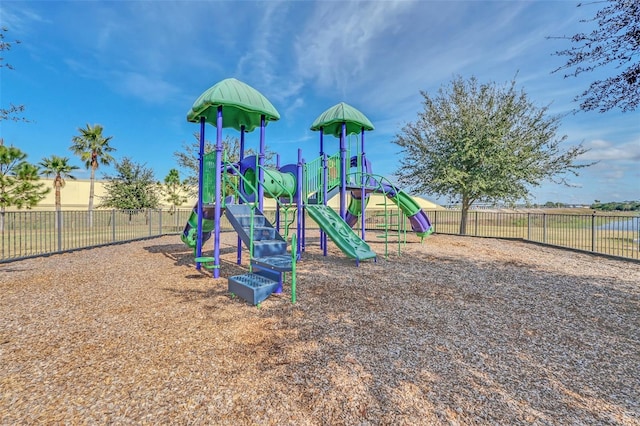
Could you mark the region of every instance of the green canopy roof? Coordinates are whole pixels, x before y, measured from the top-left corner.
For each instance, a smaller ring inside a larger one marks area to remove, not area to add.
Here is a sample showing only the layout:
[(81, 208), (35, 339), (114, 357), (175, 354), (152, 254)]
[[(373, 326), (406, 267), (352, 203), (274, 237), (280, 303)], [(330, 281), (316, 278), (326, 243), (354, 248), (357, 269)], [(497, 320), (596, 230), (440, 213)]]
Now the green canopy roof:
[(233, 128), (239, 131), (244, 124), (246, 132), (250, 132), (260, 125), (261, 116), (265, 114), (265, 123), (279, 120), (280, 115), (271, 103), (258, 91), (246, 84), (234, 78), (230, 78), (221, 81), (202, 93), (194, 103), (187, 115), (188, 122), (200, 122), (200, 117), (204, 117), (206, 122), (216, 126), (217, 122), (217, 106), (223, 106), (223, 128)]
[(330, 134), (339, 137), (342, 130), (342, 123), (346, 122), (346, 131), (347, 135), (352, 134), (359, 133), (363, 127), (367, 131), (374, 130), (374, 126), (365, 115), (355, 108), (343, 102), (342, 102), (323, 112), (313, 123), (310, 129), (314, 131), (318, 131), (322, 128), (324, 134)]

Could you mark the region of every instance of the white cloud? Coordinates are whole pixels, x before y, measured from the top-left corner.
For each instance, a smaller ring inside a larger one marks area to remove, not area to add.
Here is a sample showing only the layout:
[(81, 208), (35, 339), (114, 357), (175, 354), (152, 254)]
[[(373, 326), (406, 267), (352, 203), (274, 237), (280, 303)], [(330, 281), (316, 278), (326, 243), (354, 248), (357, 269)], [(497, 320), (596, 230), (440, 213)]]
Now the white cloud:
[(301, 108), (305, 105), (305, 101), (302, 97), (298, 97), (286, 108), (284, 113), (285, 119), (292, 116), (295, 111)]
[(110, 81), (110, 85), (116, 90), (124, 95), (138, 98), (148, 103), (161, 103), (165, 102), (172, 96), (179, 92), (178, 88), (159, 77), (143, 74), (131, 72), (125, 72), (123, 73), (114, 73), (113, 77)]
[(296, 39), (294, 47), (297, 60), (297, 72), (305, 79), (313, 81), (320, 89), (334, 87), (343, 92), (350, 80), (358, 78), (369, 71), (367, 67), (370, 58), (377, 53), (375, 49), (379, 37), (385, 34), (394, 34), (401, 30), (401, 25), (397, 18), (412, 5), (412, 2), (402, 1), (391, 1), (387, 2), (343, 2), (338, 9), (335, 3), (327, 2), (318, 2), (301, 33)]
[(587, 160), (591, 161), (598, 160), (629, 162), (636, 162), (640, 161), (640, 143), (636, 142), (622, 143), (615, 144), (610, 141), (596, 139), (588, 142), (583, 145), (590, 150), (580, 157), (581, 160)]

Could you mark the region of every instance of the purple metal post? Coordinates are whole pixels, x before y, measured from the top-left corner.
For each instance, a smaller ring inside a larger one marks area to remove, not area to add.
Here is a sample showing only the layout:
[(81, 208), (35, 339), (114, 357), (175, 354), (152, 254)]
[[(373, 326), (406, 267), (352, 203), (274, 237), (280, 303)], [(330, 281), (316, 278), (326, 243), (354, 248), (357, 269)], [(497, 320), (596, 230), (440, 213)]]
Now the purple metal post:
[[(197, 234), (196, 253), (196, 257), (202, 257), (202, 233), (203, 211), (203, 174), (205, 134), (205, 117), (200, 117), (200, 130), (199, 163), (198, 195), (197, 218)], [(201, 269), (201, 264), (197, 261), (196, 266), (197, 271)]]
[(365, 238), (365, 215), (366, 199), (365, 186), (366, 182), (365, 155), (365, 130), (362, 126), (361, 133), (361, 189), (362, 187), (361, 194), (361, 238), (364, 242)]
[(340, 216), (344, 221), (346, 218), (346, 173), (347, 169), (346, 148), (346, 122), (342, 122), (342, 127), (340, 139), (340, 158), (341, 162), (340, 169), (341, 178), (340, 197)]
[[(323, 164), (325, 165), (323, 169), (323, 205), (326, 206), (327, 204), (327, 181), (328, 177), (327, 160), (327, 155), (325, 152), (323, 155)], [(327, 247), (327, 234), (323, 232), (321, 234), (321, 247), (323, 250), (323, 256), (327, 256), (328, 252)]]
[[(326, 156), (324, 152), (323, 133), (323, 126), (320, 129), (320, 155), (322, 158), (322, 195), (323, 205), (326, 205), (327, 187), (327, 165)], [(320, 230), (320, 246), (323, 250), (325, 239), (325, 234), (321, 227)], [(318, 198), (318, 192), (320, 191), (320, 187), (316, 193), (316, 201)]]
[[(240, 141), (239, 158), (239, 162), (244, 159), (245, 147), (245, 127), (243, 124), (241, 127)], [(237, 242), (237, 264), (240, 265), (242, 260), (242, 240), (238, 235)], [(238, 196), (237, 204), (242, 204), (242, 199)], [(238, 185), (241, 185), (241, 176), (238, 179)], [(240, 169), (239, 165), (237, 169)]]
[[(280, 233), (280, 206), (279, 202), (276, 201), (275, 221), (276, 223), (276, 232)], [(276, 154), (276, 169), (279, 170), (280, 168), (280, 154)]]
[(302, 191), (297, 199), (298, 203), (297, 209), (302, 209), (301, 218), (302, 216), (301, 234), (296, 237), (301, 240), (301, 251), (304, 252), (306, 247), (306, 214), (304, 201), (306, 198), (306, 185), (304, 185), (304, 181), (305, 177), (304, 175), (305, 171), (305, 166), (306, 162), (303, 157), (302, 162), (301, 169), (299, 173), (299, 180)]
[(300, 256), (301, 250), (301, 244), (302, 238), (300, 238), (302, 226), (302, 213), (303, 215), (302, 206), (302, 168), (303, 164), (302, 151), (299, 147), (298, 151), (297, 174), (296, 202), (297, 206), (297, 250), (298, 256)]
[(221, 206), (221, 198), (222, 154), (222, 127), (223, 123), (222, 106), (218, 106), (217, 115), (217, 126), (216, 151), (216, 164), (215, 187), (214, 225), (214, 262), (213, 277), (217, 279), (220, 275), (220, 228)]
[(257, 187), (258, 195), (258, 209), (263, 212), (264, 194), (264, 188), (263, 184), (264, 176), (264, 169), (263, 171), (264, 163), (265, 141), (265, 115), (261, 115), (260, 136), (260, 147), (258, 159), (258, 183)]

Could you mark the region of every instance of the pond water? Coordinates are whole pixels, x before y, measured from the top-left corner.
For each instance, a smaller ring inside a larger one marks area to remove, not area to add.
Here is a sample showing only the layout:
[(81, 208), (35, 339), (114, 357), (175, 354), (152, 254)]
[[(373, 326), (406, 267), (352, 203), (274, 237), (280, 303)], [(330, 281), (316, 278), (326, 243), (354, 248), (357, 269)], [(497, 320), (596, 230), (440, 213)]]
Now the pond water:
[(630, 231), (640, 231), (640, 217), (635, 217), (629, 219), (616, 221), (616, 220), (610, 222), (600, 226), (596, 229), (607, 230)]

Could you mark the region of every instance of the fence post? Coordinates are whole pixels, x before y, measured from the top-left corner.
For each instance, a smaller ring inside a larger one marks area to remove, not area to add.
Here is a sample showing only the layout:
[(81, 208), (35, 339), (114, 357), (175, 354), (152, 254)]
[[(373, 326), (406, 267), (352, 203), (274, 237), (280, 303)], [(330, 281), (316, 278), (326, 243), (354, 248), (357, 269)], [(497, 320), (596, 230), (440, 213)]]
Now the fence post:
[(640, 252), (640, 215), (637, 220), (637, 224), (636, 229), (638, 233), (638, 252)]
[(592, 236), (591, 241), (591, 251), (595, 253), (596, 241), (596, 234), (595, 219), (596, 215), (594, 210), (594, 213), (592, 213), (591, 222), (591, 232)]
[(547, 237), (546, 239), (547, 233), (547, 217), (546, 213), (543, 213), (543, 243), (546, 243), (547, 241)]
[(116, 228), (115, 221), (116, 217), (115, 213), (115, 209), (112, 209), (111, 215), (112, 233), (112, 242), (115, 242), (116, 240)]
[(531, 213), (529, 212), (527, 212), (527, 240), (531, 240), (531, 222), (530, 217)]
[(149, 207), (147, 210), (148, 223), (149, 233), (149, 237), (153, 236), (152, 235), (152, 223), (151, 210)]
[(160, 209), (158, 210), (159, 216), (159, 230), (158, 234), (159, 236), (163, 235), (162, 228), (162, 209)]

